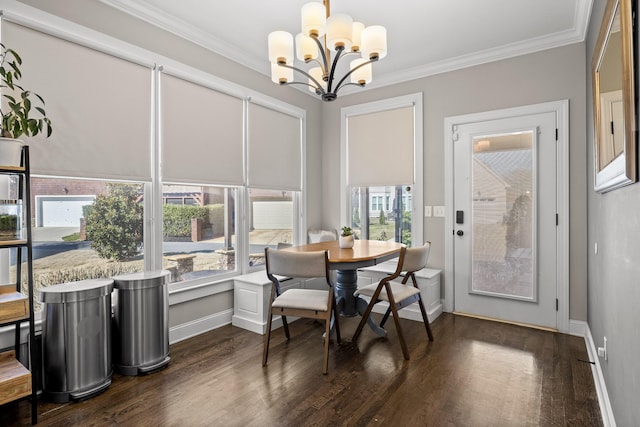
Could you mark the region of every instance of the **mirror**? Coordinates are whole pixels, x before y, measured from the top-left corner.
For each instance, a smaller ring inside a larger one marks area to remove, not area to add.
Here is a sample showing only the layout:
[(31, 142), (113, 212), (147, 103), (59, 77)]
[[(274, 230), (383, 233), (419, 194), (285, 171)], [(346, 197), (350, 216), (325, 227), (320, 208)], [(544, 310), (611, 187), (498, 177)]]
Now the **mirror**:
[(634, 97), (633, 22), (631, 0), (608, 0), (603, 19), (592, 62), (593, 80), (594, 123), (595, 127), (594, 142), (594, 163), (595, 173), (594, 186), (596, 191), (603, 192), (612, 190), (636, 181), (636, 127)]

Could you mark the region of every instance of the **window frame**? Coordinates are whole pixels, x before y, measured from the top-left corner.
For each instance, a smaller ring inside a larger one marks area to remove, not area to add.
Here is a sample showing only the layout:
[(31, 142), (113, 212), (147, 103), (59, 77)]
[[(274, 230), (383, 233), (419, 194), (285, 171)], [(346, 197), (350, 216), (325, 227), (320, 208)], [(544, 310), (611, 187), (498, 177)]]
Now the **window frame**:
[[(423, 113), (422, 92), (345, 107), (341, 108), (340, 194), (340, 216), (342, 224), (351, 224), (351, 213), (353, 209), (351, 197), (353, 186), (347, 182), (348, 138), (347, 130), (349, 117), (412, 106), (414, 113), (414, 175), (413, 190), (411, 231), (412, 235), (412, 246), (422, 245), (424, 241), (423, 201), (424, 197), (423, 166), (424, 159), (423, 150)], [(389, 186), (394, 186), (398, 183), (385, 183)]]

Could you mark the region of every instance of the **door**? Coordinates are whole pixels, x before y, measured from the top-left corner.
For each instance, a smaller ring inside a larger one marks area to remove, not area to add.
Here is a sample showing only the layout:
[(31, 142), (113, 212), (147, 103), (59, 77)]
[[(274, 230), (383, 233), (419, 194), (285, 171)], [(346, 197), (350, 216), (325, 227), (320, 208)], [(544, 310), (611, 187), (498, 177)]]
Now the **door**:
[(502, 119), (474, 122), (456, 126), (453, 134), (454, 198), (454, 304), (456, 312), (557, 329), (557, 181), (556, 113), (548, 112)]

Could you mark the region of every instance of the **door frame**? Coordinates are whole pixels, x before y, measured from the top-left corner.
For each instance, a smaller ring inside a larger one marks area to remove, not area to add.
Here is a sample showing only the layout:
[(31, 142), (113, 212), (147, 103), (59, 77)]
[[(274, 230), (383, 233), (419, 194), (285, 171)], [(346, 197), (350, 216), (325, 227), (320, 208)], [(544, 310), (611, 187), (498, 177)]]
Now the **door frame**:
[(558, 302), (557, 325), (558, 331), (568, 333), (570, 325), (569, 318), (569, 100), (563, 100), (517, 107), (449, 117), (444, 118), (445, 190), (445, 263), (443, 312), (455, 312), (454, 279), (454, 213), (454, 174), (453, 157), (454, 134), (457, 125), (516, 117), (549, 112), (555, 112), (557, 119), (557, 138), (556, 145), (557, 162), (556, 166), (557, 180), (557, 198), (556, 203), (558, 212), (557, 245), (557, 298)]

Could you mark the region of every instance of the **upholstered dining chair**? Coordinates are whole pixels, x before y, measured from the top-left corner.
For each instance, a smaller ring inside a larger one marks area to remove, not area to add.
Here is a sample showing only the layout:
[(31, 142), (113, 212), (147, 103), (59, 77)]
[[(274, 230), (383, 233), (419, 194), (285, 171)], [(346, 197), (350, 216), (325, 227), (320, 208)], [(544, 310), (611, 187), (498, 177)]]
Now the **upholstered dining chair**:
[[(283, 327), (287, 340), (291, 339), (286, 316), (291, 316), (324, 320), (325, 326), (323, 374), (328, 374), (328, 357), (332, 315), (333, 313), (337, 342), (341, 342), (339, 323), (334, 292), (334, 286), (330, 277), (328, 257), (328, 251), (298, 252), (265, 248), (266, 269), (268, 277), (272, 283), (271, 302), (268, 315), (266, 336), (264, 340), (263, 359), (263, 367), (267, 364), (271, 333), (272, 319), (274, 315), (282, 316)], [(324, 278), (328, 289), (324, 290), (295, 288), (281, 291), (280, 280), (278, 276), (301, 278)]]
[[(427, 243), (420, 247), (410, 248), (402, 247), (396, 270), (393, 274), (384, 278), (378, 283), (360, 288), (353, 294), (370, 297), (371, 299), (353, 336), (352, 342), (356, 342), (375, 304), (384, 301), (388, 302), (389, 306), (380, 323), (380, 328), (384, 326), (390, 314), (392, 314), (405, 359), (410, 360), (409, 353), (398, 317), (399, 310), (417, 301), (420, 309), (429, 341), (433, 341), (433, 336), (417, 282), (415, 272), (425, 267), (429, 256), (431, 243)], [(403, 272), (404, 276), (401, 281), (396, 281)]]

